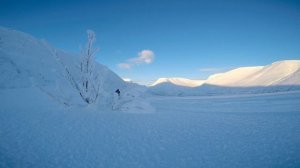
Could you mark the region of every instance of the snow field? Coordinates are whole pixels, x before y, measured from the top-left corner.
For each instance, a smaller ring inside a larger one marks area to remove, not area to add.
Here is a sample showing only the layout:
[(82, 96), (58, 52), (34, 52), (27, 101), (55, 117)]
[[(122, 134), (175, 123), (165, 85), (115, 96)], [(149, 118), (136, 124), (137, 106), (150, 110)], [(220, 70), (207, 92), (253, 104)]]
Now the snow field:
[[(35, 97), (23, 97), (19, 95), (20, 91), (1, 91), (0, 130), (0, 167), (132, 167), (247, 167), (298, 167), (300, 158), (300, 94), (298, 93), (235, 97), (196, 97), (178, 98), (170, 97), (147, 97), (157, 111), (150, 113), (125, 113), (109, 109), (100, 109), (90, 106), (67, 107), (54, 102), (43, 104), (49, 97), (42, 95)], [(34, 104), (23, 103), (27, 100), (38, 103)]]

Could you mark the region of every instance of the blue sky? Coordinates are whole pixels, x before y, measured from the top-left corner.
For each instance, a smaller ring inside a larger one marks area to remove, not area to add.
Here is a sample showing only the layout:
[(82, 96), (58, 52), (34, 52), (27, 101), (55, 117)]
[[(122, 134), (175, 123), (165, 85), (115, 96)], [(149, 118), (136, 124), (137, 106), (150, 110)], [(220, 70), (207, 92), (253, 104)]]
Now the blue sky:
[[(48, 1), (28, 1), (1, 0), (0, 5), (0, 22), (2, 26), (13, 28), (29, 33), (36, 37), (45, 39), (54, 46), (74, 53), (79, 52), (79, 46), (84, 44), (86, 39), (86, 29), (93, 29), (97, 35), (96, 46), (101, 49), (97, 54), (97, 60), (106, 65), (122, 77), (126, 77), (142, 83), (148, 83), (160, 77), (184, 77), (196, 79), (206, 78), (210, 74), (241, 66), (267, 65), (275, 61), (290, 59), (300, 59), (300, 1), (284, 0), (223, 0), (147, 0), (139, 0), (73, 1), (60, 1), (56, 0)], [(120, 64), (130, 64), (125, 69)]]

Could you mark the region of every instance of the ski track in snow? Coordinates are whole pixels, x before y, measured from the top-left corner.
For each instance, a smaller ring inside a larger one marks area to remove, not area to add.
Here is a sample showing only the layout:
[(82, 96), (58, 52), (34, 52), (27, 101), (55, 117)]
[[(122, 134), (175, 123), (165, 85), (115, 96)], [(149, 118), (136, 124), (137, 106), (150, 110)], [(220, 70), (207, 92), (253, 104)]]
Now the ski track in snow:
[(148, 97), (149, 101), (156, 108), (156, 112), (150, 113), (126, 113), (91, 107), (65, 107), (54, 101), (50, 102), (48, 97), (38, 91), (23, 91), (11, 89), (0, 91), (0, 167), (88, 167), (133, 168), (138, 167), (155, 168), (164, 167), (169, 168), (180, 167), (265, 167), (300, 167), (300, 94), (296, 93), (253, 96), (204, 98), (198, 97), (178, 98), (172, 97)]

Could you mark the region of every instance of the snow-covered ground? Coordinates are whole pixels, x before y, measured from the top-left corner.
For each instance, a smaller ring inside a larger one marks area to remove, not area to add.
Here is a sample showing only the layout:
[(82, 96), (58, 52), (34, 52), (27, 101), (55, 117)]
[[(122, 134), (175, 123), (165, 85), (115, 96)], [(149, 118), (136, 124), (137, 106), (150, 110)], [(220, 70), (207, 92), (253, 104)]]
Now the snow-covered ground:
[[(300, 86), (294, 85), (299, 83), (300, 61), (287, 61), (276, 63), (266, 67), (257, 69), (251, 76), (265, 83), (279, 81), (285, 81), (282, 86), (265, 87), (265, 85), (253, 88), (214, 86), (203, 85), (192, 89), (183, 86), (195, 86), (204, 81), (193, 81), (180, 78), (173, 79), (155, 86), (156, 90), (149, 91), (147, 87), (124, 81), (116, 74), (103, 65), (95, 62), (95, 68), (101, 79), (101, 84), (99, 101), (89, 105), (82, 100), (76, 86), (81, 80), (79, 68), (80, 62), (78, 55), (70, 54), (55, 48), (43, 40), (39, 40), (25, 33), (1, 27), (0, 28), (0, 168), (5, 167), (39, 168), (43, 167), (71, 167), (136, 168), (138, 167), (153, 168), (228, 167), (300, 167)], [(243, 74), (239, 70), (217, 75), (213, 78), (215, 82), (223, 81), (234, 74)], [(170, 97), (166, 95), (201, 95), (197, 97)], [(114, 94), (116, 89), (121, 89), (121, 95)], [(153, 91), (157, 91), (162, 97), (152, 95)], [(241, 95), (251, 93), (256, 95)], [(183, 85), (178, 86), (173, 83)]]
[(15, 89), (0, 90), (0, 167), (102, 167), (109, 168), (148, 167), (155, 168), (164, 167), (168, 168), (173, 167), (229, 167), (299, 167), (300, 163), (300, 92), (275, 94), (235, 96), (185, 97), (151, 97), (147, 98), (156, 109), (156, 112), (146, 113), (125, 113), (108, 109), (100, 109), (94, 106), (74, 106), (68, 107), (53, 101), (49, 102), (50, 98), (38, 90), (34, 93)]

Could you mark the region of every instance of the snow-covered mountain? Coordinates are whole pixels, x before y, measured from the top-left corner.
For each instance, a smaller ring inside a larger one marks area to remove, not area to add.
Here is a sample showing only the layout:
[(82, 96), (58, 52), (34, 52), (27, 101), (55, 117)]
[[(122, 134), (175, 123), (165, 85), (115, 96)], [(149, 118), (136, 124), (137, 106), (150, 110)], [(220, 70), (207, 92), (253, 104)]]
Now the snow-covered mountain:
[[(46, 41), (37, 39), (25, 33), (18, 31), (1, 27), (0, 28), (0, 72), (1, 76), (0, 81), (0, 91), (7, 92), (9, 97), (14, 95), (11, 93), (18, 92), (25, 97), (31, 96), (41, 100), (40, 95), (45, 96), (47, 101), (51, 101), (69, 106), (72, 105), (84, 104), (78, 92), (74, 86), (74, 81), (80, 81), (80, 69), (79, 71), (80, 60), (79, 55), (67, 53), (59, 49), (51, 47)], [(132, 97), (137, 98), (143, 90), (143, 87), (125, 82), (117, 75), (105, 66), (95, 62), (95, 70), (99, 73), (100, 81), (100, 92), (98, 105), (110, 105), (114, 103), (115, 89), (121, 89), (122, 97), (127, 100), (119, 100), (127, 103), (126, 106), (136, 105), (135, 103), (129, 104), (135, 101)], [(122, 104), (117, 104), (119, 109), (124, 103)], [(26, 103), (34, 103), (31, 100)], [(130, 95), (132, 93), (136, 94), (134, 96)], [(46, 103), (44, 102), (36, 102), (35, 103)]]
[(195, 80), (184, 78), (160, 78), (154, 82), (151, 86), (159, 85), (160, 84), (165, 83), (169, 83), (180, 86), (195, 87), (202, 85), (205, 81), (206, 80)]
[(289, 85), (300, 85), (300, 78), (299, 74), (300, 68), (300, 60), (287, 60), (285, 61), (279, 61), (266, 66), (249, 67), (245, 67), (239, 68), (223, 73), (213, 75), (208, 78), (205, 83), (208, 84), (222, 86), (261, 86), (266, 86)]
[(283, 61), (279, 61), (266, 66), (242, 67), (231, 70), (227, 72), (215, 74), (210, 76), (207, 80), (195, 80), (184, 78), (160, 78), (150, 86), (155, 86), (164, 83), (168, 83), (180, 86), (193, 87), (202, 86), (200, 85), (206, 84), (222, 86), (236, 86), (240, 87), (247, 86), (260, 86), (283, 85), (300, 85), (300, 75), (299, 77), (300, 69), (300, 60), (287, 60)]
[(292, 90), (299, 89), (300, 81), (300, 60), (287, 60), (283, 61), (279, 61), (266, 66), (244, 67), (234, 69), (227, 72), (215, 74), (210, 76), (207, 80), (199, 80), (198, 86), (194, 84), (198, 82), (198, 80), (193, 80), (185, 79), (181, 83), (175, 80), (171, 80), (174, 78), (164, 78), (160, 79), (152, 85), (149, 89), (151, 93), (162, 95), (200, 95), (223, 94), (254, 93)]
[[(80, 81), (79, 64), (79, 56), (75, 54), (71, 54), (55, 48), (49, 45), (46, 41), (37, 39), (25, 33), (1, 27), (0, 28), (0, 71), (1, 75), (0, 82), (0, 90), (17, 89), (27, 89), (26, 93), (31, 93), (27, 91), (32, 89), (32, 93), (41, 92), (53, 101), (67, 105), (78, 104), (83, 103), (72, 81)], [(239, 93), (247, 88), (247, 92), (260, 92), (263, 86), (264, 92), (268, 86), (268, 91), (294, 90), (300, 83), (300, 60), (289, 60), (285, 61), (279, 61), (267, 66), (247, 67), (238, 68), (230, 71), (213, 75), (206, 80), (194, 80), (183, 78), (161, 78), (154, 83), (148, 90), (152, 93), (166, 95), (199, 95), (233, 93)], [(113, 72), (103, 65), (96, 63), (96, 69), (101, 76), (100, 103), (108, 105), (114, 103), (114, 91), (118, 89), (122, 90), (122, 95), (127, 96), (122, 102), (131, 102), (125, 106), (137, 106), (142, 99), (135, 99), (140, 97), (145, 93), (146, 88), (130, 82), (126, 82)]]

